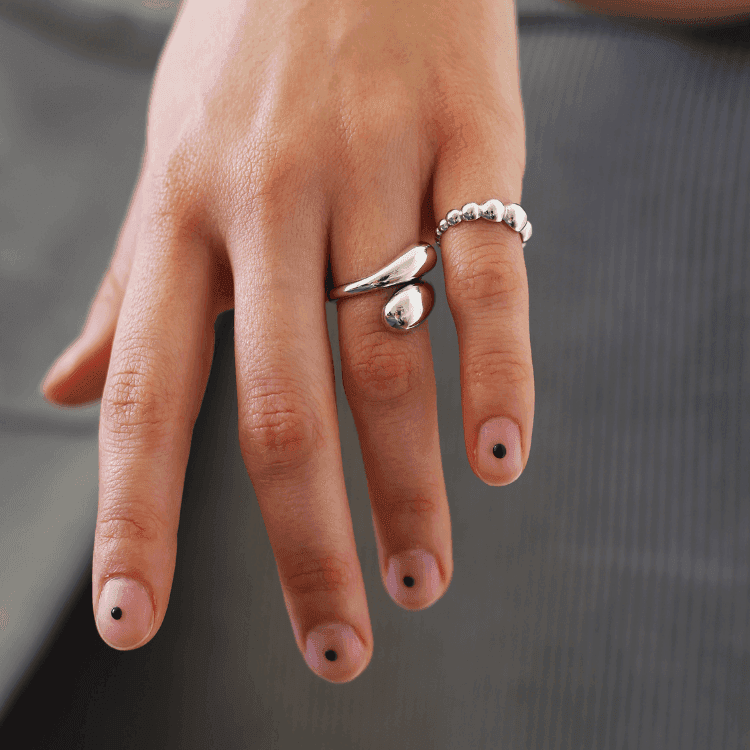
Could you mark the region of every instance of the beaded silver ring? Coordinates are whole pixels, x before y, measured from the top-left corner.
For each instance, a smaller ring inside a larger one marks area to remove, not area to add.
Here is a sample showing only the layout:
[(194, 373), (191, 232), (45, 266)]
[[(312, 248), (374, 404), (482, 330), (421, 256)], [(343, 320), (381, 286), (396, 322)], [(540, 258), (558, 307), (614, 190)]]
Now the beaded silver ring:
[(473, 221), (481, 218), (495, 222), (504, 222), (521, 235), (523, 248), (532, 235), (532, 226), (523, 208), (519, 205), (514, 203), (506, 205), (496, 199), (492, 199), (480, 205), (476, 203), (468, 203), (459, 210), (455, 209), (448, 212), (445, 218), (440, 223), (436, 229), (436, 244), (440, 249), (440, 237), (451, 227), (463, 221)]

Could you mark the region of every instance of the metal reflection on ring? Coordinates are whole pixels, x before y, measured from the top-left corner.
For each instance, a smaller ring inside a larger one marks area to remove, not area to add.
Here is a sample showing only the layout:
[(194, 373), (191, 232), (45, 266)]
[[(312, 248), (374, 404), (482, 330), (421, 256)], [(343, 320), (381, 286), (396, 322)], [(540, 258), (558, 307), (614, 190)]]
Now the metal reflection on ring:
[(383, 310), (383, 320), (387, 325), (396, 330), (404, 331), (411, 330), (417, 327), (426, 319), (433, 307), (435, 298), (434, 289), (430, 283), (419, 280), (401, 288), (389, 299)]
[(432, 269), (435, 265), (437, 260), (437, 253), (431, 244), (420, 244), (414, 246), (390, 263), (371, 275), (361, 280), (337, 287), (329, 293), (329, 299), (333, 300), (351, 296), (376, 289), (397, 285), (411, 281)]
[(337, 287), (329, 292), (328, 300), (335, 300), (378, 289), (397, 285), (401, 287), (390, 298), (383, 308), (382, 319), (385, 325), (393, 330), (404, 331), (412, 330), (422, 323), (430, 313), (434, 304), (434, 289), (429, 283), (421, 281), (420, 276), (429, 271), (437, 264), (437, 254), (435, 248), (429, 244), (420, 244), (412, 247), (390, 263), (371, 275), (361, 280)]

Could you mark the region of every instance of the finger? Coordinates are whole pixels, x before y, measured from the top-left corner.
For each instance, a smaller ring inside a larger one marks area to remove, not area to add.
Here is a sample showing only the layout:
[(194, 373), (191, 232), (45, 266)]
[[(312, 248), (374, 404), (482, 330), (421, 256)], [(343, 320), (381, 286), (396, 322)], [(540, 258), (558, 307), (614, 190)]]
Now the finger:
[[(295, 205), (294, 220), (267, 221), (262, 234), (259, 226), (248, 228), (228, 243), (235, 262), (235, 330), (240, 444), (245, 463), (254, 487), (277, 564), (282, 589), (297, 644), (311, 670), (330, 682), (349, 682), (364, 670), (372, 656), (372, 631), (345, 487), (339, 440), (332, 361), (325, 311), (325, 229), (319, 217), (324, 212), (309, 205), (296, 194), (283, 200), (272, 190), (282, 205)], [(248, 215), (272, 216), (272, 211), (256, 207)]]
[(99, 435), (100, 487), (92, 572), (94, 614), (100, 636), (112, 647), (122, 651), (137, 648), (151, 639), (163, 623), (174, 574), (179, 513), (192, 432), (206, 386), (213, 356), (214, 332), (210, 306), (209, 259), (200, 239), (165, 230), (138, 238), (142, 249), (137, 253), (116, 331), (102, 400)]
[[(450, 516), (439, 443), (435, 377), (427, 320), (405, 333), (386, 328), (382, 321), (382, 308), (395, 291), (394, 286), (337, 301), (343, 383), (358, 432), (365, 466), (383, 584), (394, 601), (406, 609), (417, 610), (430, 606), (446, 592), (453, 570)], [(416, 140), (417, 128), (412, 128), (413, 137), (395, 143), (377, 143), (377, 135), (361, 139), (379, 160), (366, 170), (374, 179), (347, 186), (345, 203), (336, 210), (331, 239), (333, 277), (338, 285), (361, 279), (373, 273), (419, 241), (421, 199), (428, 177), (420, 174)]]
[(140, 195), (144, 192), (136, 187), (109, 267), (91, 304), (86, 322), (80, 335), (56, 360), (48, 372), (41, 386), (42, 393), (49, 402), (65, 406), (75, 406), (87, 403), (101, 398), (106, 378), (116, 326), (131, 271), (136, 243), (135, 239), (140, 219)]
[[(447, 298), (457, 329), (461, 366), (462, 405), (467, 453), (474, 472), (489, 485), (500, 486), (514, 482), (526, 467), (531, 443), (535, 397), (529, 326), (529, 294), (521, 235), (503, 222), (496, 223), (481, 219), (452, 226), (440, 237)], [(506, 204), (520, 202), (525, 157), (522, 126), (501, 128), (498, 123), (489, 118), (481, 129), (465, 128), (465, 147), (446, 149), (436, 168), (434, 196), (435, 214), (439, 222), (450, 211), (471, 202), (482, 203), (494, 197)]]

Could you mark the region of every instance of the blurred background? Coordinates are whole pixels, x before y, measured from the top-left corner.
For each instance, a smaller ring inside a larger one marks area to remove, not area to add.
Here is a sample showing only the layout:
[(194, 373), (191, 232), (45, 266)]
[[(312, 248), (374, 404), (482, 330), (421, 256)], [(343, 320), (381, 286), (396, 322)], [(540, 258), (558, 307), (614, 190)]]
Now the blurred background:
[(218, 318), (214, 367), (195, 431), (183, 498), (176, 575), (166, 619), (153, 641), (135, 652), (116, 652), (98, 637), (92, 612), (91, 561), (97, 505), (98, 406), (63, 410), (47, 403), (37, 388), (55, 358), (78, 335), (111, 256), (139, 169), (152, 73), (179, 4), (159, 0), (1, 0), (0, 5), (0, 702), (0, 748), (467, 748), (609, 748), (750, 749), (750, 337), (750, 23), (691, 29), (603, 18), (552, 0), (517, 1), (528, 157), (523, 203), (535, 227), (526, 252), (537, 402), (531, 458), (520, 480), (504, 488), (488, 488), (470, 472), (463, 441), (455, 330), (445, 300), (441, 261), (429, 277), (438, 297), (429, 324), (437, 373), (441, 442), (454, 534), (455, 575), (447, 595), (426, 611), (409, 613), (393, 604), (381, 586), (361, 453), (340, 380), (335, 306), (328, 305), (347, 486), (375, 637), (375, 653), (369, 668), (351, 684), (330, 685), (311, 673), (296, 648), (265, 529), (238, 449), (232, 310)]

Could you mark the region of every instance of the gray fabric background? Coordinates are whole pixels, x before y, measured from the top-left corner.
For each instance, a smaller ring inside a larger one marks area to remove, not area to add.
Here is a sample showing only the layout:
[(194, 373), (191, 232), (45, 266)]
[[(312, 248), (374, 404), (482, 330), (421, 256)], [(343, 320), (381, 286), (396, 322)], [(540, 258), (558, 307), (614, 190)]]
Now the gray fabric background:
[[(750, 269), (750, 25), (703, 31), (609, 21), (545, 0), (519, 2), (522, 80), (529, 155), (523, 201), (535, 228), (526, 252), (537, 401), (532, 452), (525, 474), (508, 488), (488, 488), (471, 473), (463, 443), (455, 330), (445, 300), (441, 261), (428, 276), (438, 295), (429, 325), (437, 373), (441, 444), (452, 517), (455, 571), (449, 592), (431, 608), (415, 614), (396, 607), (381, 586), (361, 453), (337, 369), (344, 467), (375, 639), (375, 657), (353, 683), (332, 686), (311, 673), (296, 648), (261, 515), (238, 449), (232, 311), (218, 318), (214, 367), (194, 435), (181, 514), (177, 568), (166, 620), (153, 642), (134, 652), (115, 652), (96, 633), (91, 604), (91, 555), (96, 514), (98, 406), (68, 411), (47, 404), (36, 389), (52, 361), (78, 333), (112, 252), (140, 163), (150, 81), (170, 13), (114, 3), (103, 10), (89, 0), (55, 5), (10, 0), (0, 8), (0, 510), (0, 747), (21, 728), (32, 748), (467, 748), (750, 748), (750, 472), (748, 468)], [(336, 361), (337, 330), (333, 303), (328, 323)]]

